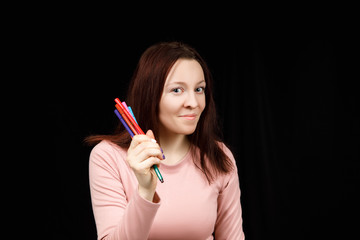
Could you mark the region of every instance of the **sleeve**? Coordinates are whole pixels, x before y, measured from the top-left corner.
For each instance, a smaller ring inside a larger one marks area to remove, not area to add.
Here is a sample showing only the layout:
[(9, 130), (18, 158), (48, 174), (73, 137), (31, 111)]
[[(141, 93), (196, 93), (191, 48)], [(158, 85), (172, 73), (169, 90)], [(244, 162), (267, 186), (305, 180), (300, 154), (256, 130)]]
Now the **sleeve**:
[(156, 203), (150, 202), (142, 198), (138, 193), (137, 188), (128, 202), (125, 192), (124, 186), (116, 164), (115, 154), (111, 154), (111, 149), (105, 149), (97, 145), (91, 152), (89, 162), (89, 179), (91, 198), (94, 216), (98, 235), (98, 239), (116, 240), (117, 239), (147, 239), (155, 216), (161, 203)]
[(225, 239), (244, 240), (245, 238), (242, 225), (242, 209), (240, 199), (241, 194), (238, 175), (235, 160), (232, 154), (228, 155), (233, 162), (235, 166), (234, 170), (226, 177), (224, 182), (224, 186), (219, 195), (218, 200), (218, 208), (217, 213), (218, 215), (215, 228), (215, 239)]

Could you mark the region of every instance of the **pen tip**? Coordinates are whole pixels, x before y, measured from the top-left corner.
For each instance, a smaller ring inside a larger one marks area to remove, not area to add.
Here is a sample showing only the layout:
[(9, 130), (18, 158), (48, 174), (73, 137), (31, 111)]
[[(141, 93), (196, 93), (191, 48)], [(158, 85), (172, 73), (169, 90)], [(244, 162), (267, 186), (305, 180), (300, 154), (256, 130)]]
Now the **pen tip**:
[(164, 183), (164, 180), (163, 179), (159, 180), (162, 182), (160, 183)]

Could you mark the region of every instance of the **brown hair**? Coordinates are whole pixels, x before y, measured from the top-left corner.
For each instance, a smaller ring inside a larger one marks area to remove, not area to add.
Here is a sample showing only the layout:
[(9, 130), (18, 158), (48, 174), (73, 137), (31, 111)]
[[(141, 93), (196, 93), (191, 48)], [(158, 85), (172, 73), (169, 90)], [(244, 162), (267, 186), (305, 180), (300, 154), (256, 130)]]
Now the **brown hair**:
[[(131, 80), (127, 94), (126, 103), (131, 106), (138, 123), (145, 132), (150, 128), (157, 137), (159, 129), (158, 124), (159, 108), (159, 104), (166, 78), (171, 68), (178, 59), (193, 59), (199, 62), (203, 70), (206, 83), (206, 89), (205, 93), (206, 101), (206, 105), (202, 113), (194, 133), (188, 136), (192, 147), (197, 147), (200, 151), (200, 159), (195, 163), (205, 175), (210, 184), (219, 173), (227, 173), (232, 170), (234, 166), (219, 144), (221, 132), (218, 126), (215, 105), (213, 98), (212, 87), (212, 76), (205, 61), (193, 47), (181, 42), (174, 41), (172, 42), (161, 42), (153, 45), (146, 49), (140, 58)], [(107, 135), (94, 135), (86, 137), (85, 142), (93, 146), (103, 140), (108, 140), (124, 148), (128, 148), (131, 142), (131, 138), (120, 122), (113, 134)], [(210, 165), (207, 164), (206, 157)]]

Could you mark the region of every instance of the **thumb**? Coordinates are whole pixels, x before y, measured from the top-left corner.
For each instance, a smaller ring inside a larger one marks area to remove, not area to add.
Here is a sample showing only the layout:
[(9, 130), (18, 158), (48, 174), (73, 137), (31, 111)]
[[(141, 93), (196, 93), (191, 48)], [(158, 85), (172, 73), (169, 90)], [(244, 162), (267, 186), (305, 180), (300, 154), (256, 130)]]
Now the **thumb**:
[(146, 136), (150, 137), (151, 139), (155, 139), (155, 137), (152, 131), (153, 130), (149, 130), (146, 132)]

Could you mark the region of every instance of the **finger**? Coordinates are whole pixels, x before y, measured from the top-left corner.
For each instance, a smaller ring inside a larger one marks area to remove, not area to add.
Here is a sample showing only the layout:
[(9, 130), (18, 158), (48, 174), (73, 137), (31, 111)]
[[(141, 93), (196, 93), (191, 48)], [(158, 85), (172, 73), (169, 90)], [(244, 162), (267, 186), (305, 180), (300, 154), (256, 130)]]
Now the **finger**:
[(140, 163), (138, 167), (141, 169), (144, 169), (146, 171), (150, 171), (151, 168), (155, 165), (160, 166), (158, 165), (162, 162), (161, 161), (159, 158), (155, 157), (150, 157), (148, 158), (142, 162)]
[(159, 148), (146, 148), (138, 154), (139, 163), (145, 160), (150, 157), (155, 157), (161, 160), (163, 159), (162, 155), (163, 155)]
[(150, 137), (150, 138), (155, 140), (155, 137), (152, 131), (153, 130), (149, 130), (146, 132), (146, 136)]
[(130, 144), (129, 149), (133, 149), (137, 147), (140, 144), (144, 142), (152, 141), (153, 142), (157, 140), (152, 140), (149, 136), (143, 135), (135, 135), (132, 139), (132, 140)]
[(157, 165), (161, 162), (160, 161), (158, 158), (154, 157), (149, 157), (140, 163), (136, 164), (132, 166), (131, 166), (134, 171), (138, 173), (144, 174), (149, 172), (151, 169), (153, 165)]
[(148, 149), (152, 149), (157, 150), (161, 152), (160, 146), (156, 143), (148, 141), (149, 142), (143, 142), (137, 145), (136, 147), (131, 150), (131, 153), (135, 155), (139, 155), (140, 154)]
[[(146, 135), (150, 137), (154, 142), (156, 142), (155, 137), (152, 131), (153, 130), (148, 130), (146, 133)], [(162, 153), (161, 159), (164, 160), (165, 158), (165, 156), (161, 147), (159, 146), (160, 149)]]

